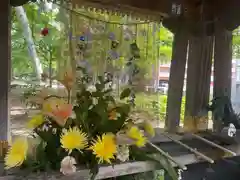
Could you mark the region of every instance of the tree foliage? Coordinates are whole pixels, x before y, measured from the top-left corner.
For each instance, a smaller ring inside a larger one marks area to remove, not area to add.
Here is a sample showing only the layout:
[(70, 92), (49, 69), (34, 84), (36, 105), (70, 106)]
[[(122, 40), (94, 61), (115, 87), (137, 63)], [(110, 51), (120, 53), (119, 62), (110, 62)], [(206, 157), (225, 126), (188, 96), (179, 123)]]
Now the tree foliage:
[(233, 33), (233, 57), (239, 59), (240, 57), (240, 29), (238, 28), (234, 30)]

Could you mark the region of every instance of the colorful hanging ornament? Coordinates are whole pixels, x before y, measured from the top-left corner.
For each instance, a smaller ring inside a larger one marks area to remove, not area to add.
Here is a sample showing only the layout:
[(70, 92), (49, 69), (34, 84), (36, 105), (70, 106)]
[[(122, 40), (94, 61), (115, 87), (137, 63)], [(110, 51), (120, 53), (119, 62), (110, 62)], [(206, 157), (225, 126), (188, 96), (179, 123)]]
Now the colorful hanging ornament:
[(118, 47), (119, 43), (118, 41), (114, 40), (113, 40), (111, 44), (111, 49), (116, 49)]
[(137, 45), (136, 43), (133, 43), (131, 44), (130, 45), (131, 54), (135, 57), (133, 58), (140, 58), (140, 50)]
[(108, 59), (110, 60), (114, 60), (119, 59), (119, 55), (116, 51), (112, 50), (110, 50), (109, 53), (109, 55)]
[(128, 33), (124, 33), (124, 39), (125, 41), (129, 41), (131, 39), (131, 35)]
[(109, 72), (104, 72), (104, 81), (107, 82), (111, 82), (113, 79), (113, 75)]
[(133, 71), (133, 76), (137, 75), (140, 71), (137, 65), (135, 63)]
[(41, 32), (42, 37), (43, 36), (47, 36), (49, 33), (49, 29), (46, 27), (42, 29)]
[(111, 32), (110, 34), (109, 32), (109, 39), (113, 41), (115, 40), (115, 34)]
[(86, 70), (90, 70), (90, 66), (91, 67), (88, 61), (86, 60), (78, 60), (77, 63), (78, 66), (81, 67), (85, 68)]
[(86, 50), (87, 46), (85, 43), (78, 43), (77, 46), (80, 51), (82, 51)]
[(132, 65), (134, 58), (132, 57), (129, 59), (128, 60), (126, 64), (127, 67), (128, 65), (128, 67)]
[(128, 41), (132, 39), (133, 37), (133, 33), (129, 28), (125, 28), (124, 31), (124, 35), (123, 33), (124, 39), (124, 40)]
[(79, 37), (80, 42), (81, 41), (85, 41), (85, 35), (84, 37), (83, 35)]

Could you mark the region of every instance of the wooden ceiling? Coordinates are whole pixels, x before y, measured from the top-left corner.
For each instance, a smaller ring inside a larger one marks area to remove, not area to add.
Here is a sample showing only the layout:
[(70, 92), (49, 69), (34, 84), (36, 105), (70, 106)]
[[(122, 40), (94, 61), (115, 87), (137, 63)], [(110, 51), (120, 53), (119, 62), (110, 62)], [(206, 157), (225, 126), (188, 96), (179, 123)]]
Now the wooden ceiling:
[(230, 0), (226, 1), (214, 0), (71, 0), (74, 5), (90, 4), (90, 6), (111, 9), (117, 11), (128, 11), (129, 13), (136, 12), (140, 13), (146, 16), (150, 15), (161, 16), (167, 21), (173, 21), (174, 26), (183, 22), (187, 23), (187, 25), (198, 24), (209, 24), (205, 26), (211, 25), (216, 21), (220, 21), (227, 29), (232, 30), (236, 28), (240, 23), (240, 0)]

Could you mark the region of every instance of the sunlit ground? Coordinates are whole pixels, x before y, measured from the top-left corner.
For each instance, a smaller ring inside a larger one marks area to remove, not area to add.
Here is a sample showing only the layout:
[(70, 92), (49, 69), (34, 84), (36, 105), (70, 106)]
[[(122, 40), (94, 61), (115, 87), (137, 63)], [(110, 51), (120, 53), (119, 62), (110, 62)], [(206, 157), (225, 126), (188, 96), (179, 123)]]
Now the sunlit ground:
[[(29, 110), (24, 103), (21, 102), (19, 97), (15, 95), (12, 95), (10, 99), (11, 99), (11, 108), (10, 112), (11, 120), (10, 122), (11, 126), (11, 130), (12, 136), (16, 136), (21, 135), (28, 136), (31, 131), (26, 128), (26, 124), (30, 117), (38, 111), (34, 110)], [(148, 108), (147, 104), (148, 105), (152, 103), (150, 102), (153, 100), (155, 100), (155, 101), (159, 99), (158, 96), (154, 95), (146, 95), (140, 94), (136, 99), (137, 106), (144, 108)], [(154, 126), (160, 128), (164, 128), (164, 120), (157, 120), (153, 122), (152, 122)], [(209, 121), (208, 127), (209, 129), (212, 128), (212, 121)], [(181, 123), (180, 126), (183, 126), (183, 123)], [(142, 105), (145, 104), (146, 106)], [(151, 111), (151, 109), (148, 110)]]
[[(11, 108), (10, 112), (11, 120), (10, 122), (11, 126), (11, 132), (13, 136), (24, 135), (28, 135), (31, 131), (26, 128), (26, 123), (30, 120), (31, 116), (35, 114), (37, 110), (27, 108), (24, 102), (21, 102), (21, 98), (20, 95), (24, 90), (20, 88), (14, 88), (11, 90), (10, 97), (10, 104)], [(164, 128), (165, 124), (164, 121), (166, 113), (167, 96), (159, 93), (138, 93), (137, 92), (135, 101), (137, 109), (142, 109), (153, 115), (154, 118), (151, 119), (153, 126), (157, 127), (158, 128)], [(181, 121), (180, 126), (182, 127), (183, 125), (185, 98), (183, 97), (182, 109), (180, 117), (181, 117)], [(153, 108), (153, 102), (158, 102), (158, 105), (157, 110)], [(208, 124), (208, 128), (211, 129), (213, 124), (211, 120), (210, 120)], [(54, 85), (53, 89), (57, 89), (60, 87), (56, 85), (56, 88)], [(15, 83), (19, 85), (19, 82), (15, 82)], [(156, 110), (157, 112), (159, 114), (156, 114)], [(14, 82), (11, 83), (14, 84)]]

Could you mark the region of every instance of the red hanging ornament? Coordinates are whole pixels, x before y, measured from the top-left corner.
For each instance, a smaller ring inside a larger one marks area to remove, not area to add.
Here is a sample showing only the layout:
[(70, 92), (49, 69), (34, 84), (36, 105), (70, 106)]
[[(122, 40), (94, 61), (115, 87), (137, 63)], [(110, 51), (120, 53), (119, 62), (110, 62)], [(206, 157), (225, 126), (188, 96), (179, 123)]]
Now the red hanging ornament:
[(49, 29), (45, 27), (45, 29), (44, 27), (41, 31), (41, 35), (45, 36), (48, 35), (49, 31)]

